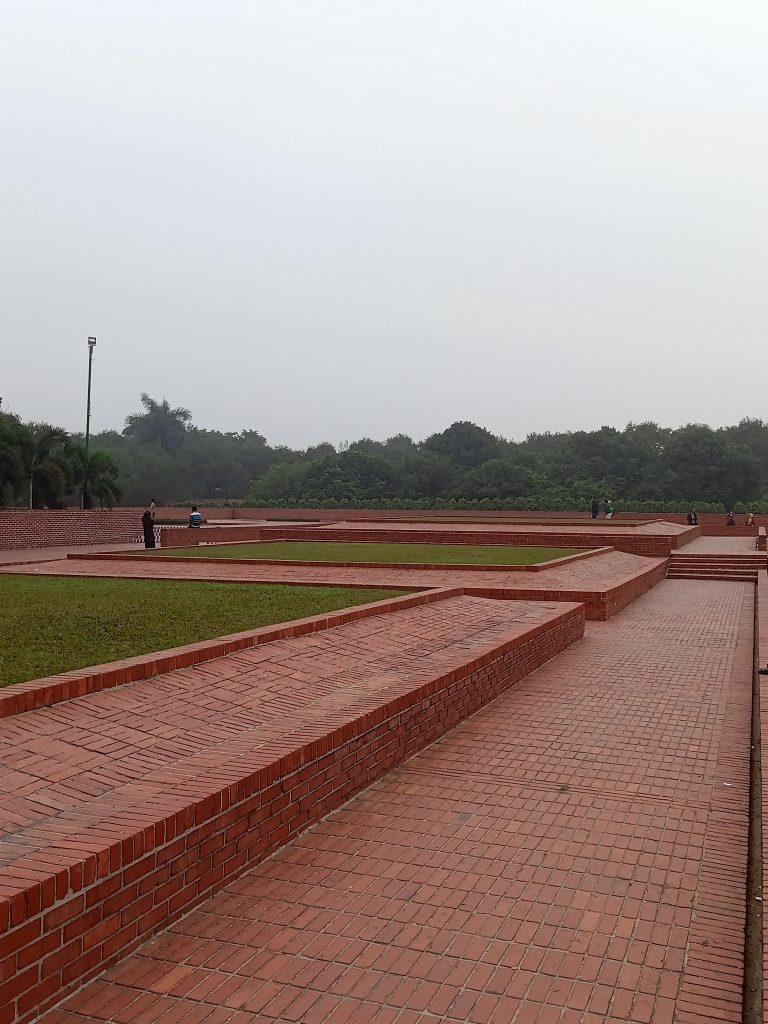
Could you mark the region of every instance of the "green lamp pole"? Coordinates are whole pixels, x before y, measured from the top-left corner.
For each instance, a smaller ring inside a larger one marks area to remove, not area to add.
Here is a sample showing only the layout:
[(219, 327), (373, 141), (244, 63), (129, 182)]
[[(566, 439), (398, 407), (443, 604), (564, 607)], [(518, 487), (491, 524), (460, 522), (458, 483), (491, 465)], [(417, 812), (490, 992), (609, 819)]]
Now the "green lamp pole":
[(88, 346), (88, 369), (87, 402), (86, 429), (85, 438), (85, 472), (81, 500), (81, 509), (84, 508), (88, 469), (89, 455), (90, 426), (91, 404), (92, 357), (96, 342), (96, 337), (89, 337), (87, 342)]

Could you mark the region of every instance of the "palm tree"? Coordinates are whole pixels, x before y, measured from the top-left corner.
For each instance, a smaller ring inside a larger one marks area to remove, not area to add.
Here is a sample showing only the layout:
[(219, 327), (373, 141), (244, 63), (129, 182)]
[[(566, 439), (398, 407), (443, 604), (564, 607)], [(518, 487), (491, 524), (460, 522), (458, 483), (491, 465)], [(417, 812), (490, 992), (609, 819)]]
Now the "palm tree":
[(119, 468), (113, 459), (107, 453), (99, 451), (89, 452), (87, 458), (84, 446), (78, 446), (76, 456), (78, 467), (79, 486), (83, 497), (83, 507), (92, 508), (97, 500), (102, 507), (112, 508), (121, 498), (121, 491), (118, 485)]
[(127, 417), (123, 434), (143, 444), (156, 443), (169, 454), (175, 454), (181, 447), (191, 419), (191, 411), (184, 407), (171, 408), (165, 397), (160, 404), (145, 393), (141, 394), (141, 403), (146, 412), (133, 414)]
[(41, 423), (29, 423), (23, 425), (19, 438), (19, 455), (24, 477), (28, 483), (29, 509), (33, 508), (33, 493), (36, 487), (42, 492), (48, 504), (56, 504), (60, 502), (69, 489), (70, 478), (67, 445), (70, 436), (64, 429)]

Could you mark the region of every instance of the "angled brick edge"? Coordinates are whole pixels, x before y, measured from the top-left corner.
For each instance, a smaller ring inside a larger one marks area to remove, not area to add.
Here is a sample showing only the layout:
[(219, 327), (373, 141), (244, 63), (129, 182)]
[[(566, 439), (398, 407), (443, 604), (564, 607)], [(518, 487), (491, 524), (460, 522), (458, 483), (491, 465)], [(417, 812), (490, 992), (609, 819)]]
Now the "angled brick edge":
[[(536, 572), (615, 551), (614, 547), (604, 546), (553, 559), (527, 565), (509, 564), (440, 563), (355, 562), (261, 558), (220, 558), (203, 555), (161, 555), (128, 552), (69, 553), (66, 559), (73, 560), (124, 561), (151, 561), (214, 564), (252, 564), (297, 567), (322, 567), (417, 570), (446, 570), (502, 572)], [(239, 541), (234, 544), (265, 543), (270, 541)]]
[(312, 724), (253, 751), (241, 749), (235, 757), (224, 755), (216, 771), (207, 766), (192, 775), (174, 791), (56, 845), (41, 855), (30, 854), (23, 865), (8, 865), (0, 885), (0, 956), (11, 969), (10, 978), (0, 983), (0, 1019), (6, 1024), (25, 1024), (125, 956), (153, 934), (171, 924), (238, 875), (266, 858), (368, 785), (447, 732), (584, 635), (584, 606), (571, 604), (539, 626), (511, 630), (508, 638), (465, 661), (458, 655), (454, 667), (435, 676), (419, 671)]
[(665, 578), (667, 569), (668, 559), (660, 559), (642, 574), (630, 576), (604, 591), (539, 589), (525, 590), (466, 586), (462, 589), (466, 595), (495, 599), (549, 601), (563, 602), (574, 601), (584, 604), (587, 619), (601, 621), (609, 619)]
[(184, 668), (266, 643), (326, 630), (345, 623), (463, 595), (462, 588), (441, 588), (425, 590), (421, 588), (420, 592), (403, 597), (389, 599), (221, 637), (42, 678), (9, 685), (0, 690), (0, 718), (5, 718), (175, 670)]

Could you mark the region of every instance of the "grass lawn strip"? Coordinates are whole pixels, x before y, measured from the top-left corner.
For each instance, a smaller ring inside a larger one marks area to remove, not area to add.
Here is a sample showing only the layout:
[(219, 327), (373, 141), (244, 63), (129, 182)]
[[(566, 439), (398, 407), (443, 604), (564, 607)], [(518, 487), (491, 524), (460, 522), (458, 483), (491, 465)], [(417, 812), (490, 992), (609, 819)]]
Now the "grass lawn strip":
[(1, 686), (279, 623), (403, 595), (404, 591), (258, 584), (243, 586), (204, 582), (0, 576), (0, 682)]
[(573, 548), (531, 547), (425, 544), (357, 543), (288, 541), (251, 544), (243, 543), (232, 545), (208, 545), (186, 548), (168, 548), (157, 555), (255, 559), (261, 560), (282, 559), (309, 561), (452, 564), (479, 564), (528, 565), (579, 553), (585, 549)]

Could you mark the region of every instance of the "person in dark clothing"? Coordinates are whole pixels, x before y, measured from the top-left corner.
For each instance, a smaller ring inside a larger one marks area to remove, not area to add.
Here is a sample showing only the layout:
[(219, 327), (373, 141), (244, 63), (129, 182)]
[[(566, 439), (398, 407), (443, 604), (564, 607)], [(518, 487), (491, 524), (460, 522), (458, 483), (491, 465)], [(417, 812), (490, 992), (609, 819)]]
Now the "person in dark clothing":
[(727, 516), (726, 525), (729, 527), (733, 527), (736, 525), (734, 515), (732, 511), (728, 511)]
[(591, 512), (591, 517), (593, 520), (598, 518), (599, 512), (599, 503), (597, 498), (593, 498), (591, 504), (590, 508)]
[(687, 519), (688, 525), (693, 526), (697, 525), (697, 515), (695, 511), (691, 509), (688, 514)]
[(150, 511), (146, 510), (143, 514), (141, 519), (144, 537), (144, 545), (146, 549), (155, 548), (155, 542), (154, 523), (152, 515)]

